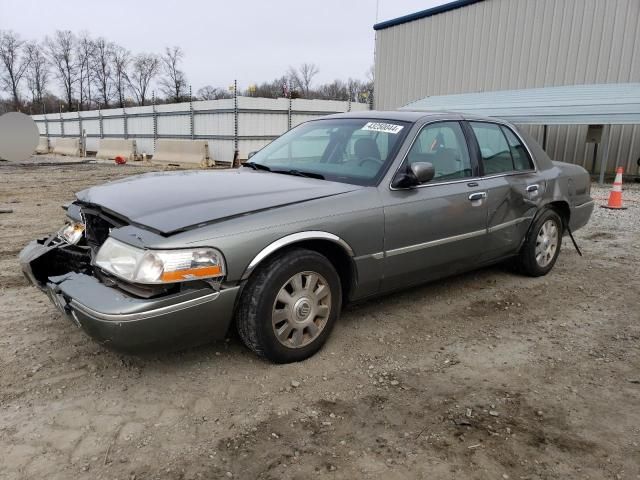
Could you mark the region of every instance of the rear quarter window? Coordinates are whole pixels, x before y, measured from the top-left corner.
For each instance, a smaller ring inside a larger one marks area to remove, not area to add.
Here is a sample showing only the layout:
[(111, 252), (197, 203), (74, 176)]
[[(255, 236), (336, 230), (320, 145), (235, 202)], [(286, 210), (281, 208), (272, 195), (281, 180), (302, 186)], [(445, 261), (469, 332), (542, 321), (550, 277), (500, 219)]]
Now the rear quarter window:
[(518, 171), (525, 171), (533, 169), (533, 164), (524, 145), (514, 133), (507, 127), (492, 123), (480, 122), (470, 122), (473, 131), (478, 143), (480, 150), (482, 163), (485, 175), (488, 175)]
[(525, 147), (519, 139), (509, 128), (502, 126), (501, 128), (507, 140), (513, 160), (515, 170), (518, 171), (532, 170), (534, 168), (533, 164)]

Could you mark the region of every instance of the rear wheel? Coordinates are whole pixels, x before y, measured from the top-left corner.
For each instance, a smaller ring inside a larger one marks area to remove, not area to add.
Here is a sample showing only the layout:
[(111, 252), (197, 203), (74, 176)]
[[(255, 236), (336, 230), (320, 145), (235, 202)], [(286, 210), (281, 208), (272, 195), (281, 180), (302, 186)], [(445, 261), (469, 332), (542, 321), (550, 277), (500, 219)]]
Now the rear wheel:
[(239, 334), (245, 344), (257, 354), (277, 363), (285, 363), (303, 360), (314, 354), (322, 347), (339, 315), (342, 300), (340, 278), (329, 260), (318, 252), (302, 249), (296, 249), (282, 253), (268, 260), (250, 277), (242, 295), (236, 316), (236, 323)]
[(559, 214), (554, 210), (550, 209), (546, 209), (538, 216), (528, 234), (518, 260), (518, 265), (521, 271), (526, 274), (532, 276), (539, 276), (546, 275), (553, 267), (560, 252), (563, 232), (563, 223)]

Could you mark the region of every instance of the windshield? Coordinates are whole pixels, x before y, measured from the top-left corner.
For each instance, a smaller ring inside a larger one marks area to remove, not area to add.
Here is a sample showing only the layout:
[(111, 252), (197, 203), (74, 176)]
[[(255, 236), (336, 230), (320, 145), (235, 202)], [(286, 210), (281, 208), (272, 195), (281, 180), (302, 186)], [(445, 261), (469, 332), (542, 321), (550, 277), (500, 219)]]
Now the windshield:
[(321, 178), (333, 181), (362, 185), (375, 185), (384, 173), (388, 164), (392, 159), (409, 129), (409, 123), (389, 120), (350, 119), (330, 119), (307, 122), (298, 126), (277, 139), (255, 154), (248, 163), (255, 168), (259, 167), (273, 172)]

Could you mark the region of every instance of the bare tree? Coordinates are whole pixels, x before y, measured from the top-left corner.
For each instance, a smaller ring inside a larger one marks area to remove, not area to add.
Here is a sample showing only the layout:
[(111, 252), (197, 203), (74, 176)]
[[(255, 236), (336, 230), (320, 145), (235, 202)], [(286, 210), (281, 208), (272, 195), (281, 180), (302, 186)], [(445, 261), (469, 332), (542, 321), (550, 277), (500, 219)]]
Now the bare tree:
[(94, 80), (103, 108), (108, 108), (112, 95), (112, 69), (111, 58), (113, 45), (102, 37), (95, 40), (91, 62), (91, 66)]
[(287, 83), (293, 88), (298, 90), (302, 93), (304, 93), (303, 88), (303, 83), (300, 75), (296, 68), (290, 66), (287, 72)]
[(288, 92), (289, 86), (288, 77), (284, 76), (280, 78), (277, 78), (270, 82), (263, 82), (256, 85), (253, 95), (257, 97), (270, 98), (276, 98), (286, 96)]
[(318, 98), (322, 99), (331, 100), (337, 100), (344, 101), (348, 100), (349, 96), (349, 89), (347, 84), (343, 81), (339, 79), (337, 79), (332, 82), (320, 85), (315, 92)]
[(358, 95), (362, 88), (362, 82), (356, 79), (348, 78), (347, 83), (347, 88), (349, 96), (348, 99), (353, 101), (357, 101)]
[(288, 75), (289, 79), (295, 88), (299, 89), (305, 98), (308, 98), (310, 94), (310, 90), (313, 79), (319, 72), (318, 67), (312, 63), (303, 63), (298, 69), (291, 67), (289, 68)]
[(375, 65), (372, 64), (369, 68), (365, 73), (366, 80), (368, 83), (372, 83), (374, 82), (375, 74)]
[(228, 91), (222, 88), (207, 85), (207, 86), (200, 88), (197, 93), (197, 98), (201, 100), (215, 100), (229, 98), (233, 97)]
[(337, 78), (332, 82), (320, 85), (314, 90), (310, 92), (310, 96), (315, 98), (337, 100), (345, 101), (351, 99), (352, 101), (365, 103), (369, 100), (372, 93), (373, 85), (371, 81), (364, 81), (357, 79), (350, 78), (345, 82)]
[(365, 92), (363, 95), (367, 98), (363, 99), (371, 105), (373, 105), (374, 87), (375, 69), (375, 65), (371, 65), (365, 74), (366, 80), (364, 84), (365, 88)]
[(125, 106), (125, 98), (128, 87), (127, 76), (127, 69), (131, 61), (131, 53), (125, 48), (114, 44), (111, 52), (111, 56), (115, 93), (121, 109)]
[[(33, 104), (47, 105), (49, 110), (61, 102), (54, 94), (46, 91), (51, 72), (59, 82), (67, 108), (72, 109), (77, 100), (80, 108), (91, 108), (98, 104), (106, 108), (115, 102), (122, 107), (127, 103), (127, 95), (134, 98), (139, 105), (146, 105), (149, 100), (151, 86), (157, 78), (163, 97), (158, 100), (163, 103), (186, 101), (189, 92), (185, 73), (182, 69), (185, 52), (178, 46), (165, 48), (162, 55), (143, 53), (134, 55), (126, 49), (103, 38), (94, 39), (86, 32), (81, 32), (77, 38), (71, 31), (57, 31), (40, 44), (36, 42), (23, 42), (13, 33), (0, 30), (0, 92), (5, 89), (10, 95), (4, 99), (0, 99), (0, 108), (20, 108), (21, 93), (20, 82), (25, 81)], [(323, 84), (314, 84), (320, 69), (313, 63), (304, 63), (297, 67), (290, 66), (285, 76), (251, 86), (244, 95), (272, 98), (284, 96), (358, 101), (363, 102), (372, 102), (374, 68), (368, 69), (363, 80), (350, 78), (346, 81), (339, 79)], [(225, 89), (207, 85), (198, 90), (196, 97), (203, 100), (229, 98), (233, 95)]]
[(77, 68), (74, 56), (74, 50), (76, 39), (72, 32), (67, 30), (63, 31), (57, 30), (53, 38), (46, 38), (49, 58), (54, 68), (54, 72), (62, 87), (67, 104), (68, 109), (71, 110), (73, 99), (74, 86), (77, 81)]
[(165, 76), (160, 81), (160, 88), (168, 99), (174, 102), (179, 102), (183, 100), (185, 96), (187, 87), (186, 76), (180, 67), (184, 54), (179, 46), (165, 48), (165, 52), (161, 59), (163, 69)]
[(133, 59), (131, 66), (131, 72), (125, 75), (128, 85), (132, 92), (138, 104), (144, 107), (146, 100), (149, 87), (152, 80), (158, 73), (160, 66), (160, 60), (156, 55), (150, 54), (138, 54)]
[(79, 37), (76, 48), (76, 59), (79, 87), (79, 102), (82, 109), (86, 103), (87, 108), (91, 108), (92, 99), (91, 90), (93, 75), (91, 64), (94, 52), (95, 46), (93, 41), (85, 31)]
[(28, 65), (25, 74), (28, 88), (31, 94), (31, 99), (32, 105), (36, 104), (42, 109), (44, 96), (49, 78), (49, 64), (40, 44), (34, 41), (26, 44), (25, 49)]
[(4, 68), (0, 77), (0, 84), (3, 90), (9, 92), (12, 97), (13, 105), (16, 110), (20, 109), (21, 105), (20, 100), (20, 84), (25, 74), (28, 64), (28, 57), (22, 54), (24, 42), (12, 31), (0, 32), (0, 60)]

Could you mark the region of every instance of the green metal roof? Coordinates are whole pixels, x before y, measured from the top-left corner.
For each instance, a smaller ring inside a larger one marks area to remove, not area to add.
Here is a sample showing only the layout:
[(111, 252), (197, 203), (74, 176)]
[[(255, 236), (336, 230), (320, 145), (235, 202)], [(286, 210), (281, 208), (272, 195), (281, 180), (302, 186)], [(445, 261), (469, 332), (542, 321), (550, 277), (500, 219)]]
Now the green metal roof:
[(426, 97), (402, 107), (403, 110), (433, 111), (446, 111), (500, 118), (518, 124), (640, 124), (640, 83), (577, 85), (516, 90), (511, 90)]

